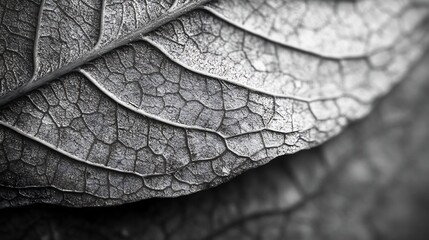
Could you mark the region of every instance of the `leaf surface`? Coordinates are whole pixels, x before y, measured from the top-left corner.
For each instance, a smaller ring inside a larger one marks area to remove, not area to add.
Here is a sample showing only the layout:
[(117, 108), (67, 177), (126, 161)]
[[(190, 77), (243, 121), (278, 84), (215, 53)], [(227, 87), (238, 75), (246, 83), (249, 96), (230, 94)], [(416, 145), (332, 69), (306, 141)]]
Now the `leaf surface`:
[[(222, 183), (246, 170), (266, 163), (275, 157), (315, 146), (338, 134), (346, 124), (367, 114), (374, 100), (384, 94), (401, 79), (421, 56), (429, 40), (424, 25), (429, 12), (428, 4), (403, 1), (359, 1), (355, 2), (277, 1), (215, 1), (205, 5), (209, 1), (45, 1), (38, 2), (22, 1), (14, 3), (0, 1), (3, 15), (13, 15), (19, 21), (2, 20), (3, 75), (0, 102), (3, 106), (0, 115), (0, 185), (4, 187), (2, 207), (41, 202), (78, 206), (111, 205), (154, 197), (169, 197), (187, 194)], [(13, 189), (29, 191), (24, 198), (14, 195)], [(273, 30), (260, 25), (262, 16)], [(300, 16), (286, 18), (293, 12)]]
[[(187, 196), (171, 199), (149, 199), (138, 202), (110, 208), (87, 208), (79, 209), (57, 206), (37, 205), (0, 210), (0, 237), (5, 240), (18, 239), (60, 238), (65, 239), (171, 239), (175, 240), (212, 239), (366, 239), (398, 240), (409, 239), (425, 239), (429, 235), (426, 224), (429, 195), (427, 189), (429, 182), (428, 150), (429, 130), (426, 126), (429, 118), (429, 107), (427, 103), (429, 54), (396, 89), (377, 105), (368, 117), (344, 130), (339, 136), (318, 147), (291, 155), (282, 156), (259, 168), (251, 170), (218, 187)], [(20, 190), (22, 195), (28, 195), (32, 190)]]

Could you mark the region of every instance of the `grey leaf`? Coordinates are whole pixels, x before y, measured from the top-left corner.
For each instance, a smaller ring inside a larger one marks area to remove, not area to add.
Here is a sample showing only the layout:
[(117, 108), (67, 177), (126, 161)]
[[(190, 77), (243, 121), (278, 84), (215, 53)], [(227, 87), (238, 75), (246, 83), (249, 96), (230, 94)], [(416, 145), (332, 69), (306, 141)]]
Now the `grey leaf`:
[(367, 114), (374, 99), (384, 94), (399, 81), (421, 56), (429, 41), (426, 19), (429, 15), (429, 5), (410, 1), (359, 1), (355, 2), (307, 1), (217, 1), (204, 5), (209, 1), (62, 1), (46, 0), (39, 2), (1, 0), (0, 40), (2, 55), (0, 102), (3, 106), (0, 115), (0, 181), (3, 207), (42, 202), (76, 206), (111, 205), (154, 197), (169, 197), (187, 194), (222, 183), (246, 170), (263, 164), (278, 156), (313, 147), (338, 134), (346, 124)]
[[(170, 239), (174, 240), (213, 239), (340, 239), (385, 240), (426, 239), (429, 233), (427, 227), (429, 195), (427, 189), (429, 182), (428, 150), (429, 130), (426, 126), (429, 116), (427, 93), (429, 89), (429, 56), (428, 54), (394, 91), (379, 103), (367, 118), (349, 127), (337, 137), (318, 147), (292, 155), (283, 156), (260, 168), (251, 170), (220, 186), (191, 195), (172, 199), (149, 199), (135, 203), (109, 208), (92, 208), (74, 209), (57, 206), (36, 205), (0, 210), (0, 238), (5, 240), (14, 239), (24, 240), (31, 239)], [(28, 194), (31, 190), (22, 190), (21, 194)]]

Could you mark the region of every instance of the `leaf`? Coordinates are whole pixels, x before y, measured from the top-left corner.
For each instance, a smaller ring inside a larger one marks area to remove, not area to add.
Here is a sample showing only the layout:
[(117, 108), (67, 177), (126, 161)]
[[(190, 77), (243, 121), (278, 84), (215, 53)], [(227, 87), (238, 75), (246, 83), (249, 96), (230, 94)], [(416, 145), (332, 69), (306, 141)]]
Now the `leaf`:
[(191, 195), (172, 199), (151, 199), (112, 208), (92, 208), (74, 209), (55, 206), (37, 205), (0, 210), (0, 239), (7, 239), (125, 239), (187, 239), (379, 239), (383, 240), (424, 239), (428, 236), (426, 221), (429, 195), (427, 191), (429, 167), (427, 161), (429, 154), (427, 143), (429, 139), (429, 130), (426, 126), (429, 115), (427, 95), (429, 88), (429, 54), (418, 64), (398, 87), (378, 104), (368, 117), (344, 130), (339, 136), (318, 147), (292, 155), (283, 156), (260, 168), (251, 170), (220, 186)]
[[(187, 194), (222, 183), (246, 170), (263, 164), (278, 156), (313, 147), (338, 134), (346, 124), (367, 114), (374, 99), (384, 94), (399, 81), (420, 57), (428, 43), (427, 30), (424, 26), (429, 9), (427, 4), (402, 1), (315, 2), (293, 1), (217, 1), (204, 5), (209, 1), (60, 1), (47, 0), (39, 2), (21, 1), (17, 2), (1, 1), (2, 18), (0, 38), (3, 64), (0, 101), (3, 105), (0, 115), (0, 181), (3, 207), (42, 202), (76, 206), (112, 205), (154, 197), (169, 197)], [(262, 16), (272, 29), (258, 26)], [(297, 11), (303, 4), (305, 9)]]

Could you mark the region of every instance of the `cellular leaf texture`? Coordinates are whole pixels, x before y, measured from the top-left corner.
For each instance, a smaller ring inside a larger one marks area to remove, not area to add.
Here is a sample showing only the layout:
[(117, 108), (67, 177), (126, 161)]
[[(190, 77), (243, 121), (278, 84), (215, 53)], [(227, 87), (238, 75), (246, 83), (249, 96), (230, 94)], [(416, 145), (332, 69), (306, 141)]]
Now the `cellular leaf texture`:
[(18, 206), (41, 202), (72, 206), (93, 206), (114, 205), (148, 198), (180, 196), (218, 185), (247, 170), (264, 164), (277, 157), (316, 146), (336, 135), (350, 122), (366, 116), (376, 99), (385, 94), (410, 71), (423, 54), (429, 42), (428, 32), (429, 4), (423, 1), (400, 0), (324, 1), (302, 0), (215, 0), (28, 0), (16, 1), (0, 0), (0, 203), (1, 207)]

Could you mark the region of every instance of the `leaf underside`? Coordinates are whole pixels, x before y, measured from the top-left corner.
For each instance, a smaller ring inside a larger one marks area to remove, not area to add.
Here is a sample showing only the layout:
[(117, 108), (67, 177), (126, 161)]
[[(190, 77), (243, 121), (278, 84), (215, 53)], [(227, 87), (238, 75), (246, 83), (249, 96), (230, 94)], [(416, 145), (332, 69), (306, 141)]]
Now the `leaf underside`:
[(375, 99), (388, 92), (393, 85), (402, 79), (421, 56), (429, 42), (427, 23), (429, 4), (412, 1), (283, 1), (279, 0), (229, 1), (100, 1), (96, 0), (54, 1), (14, 1), (0, 0), (0, 79), (0, 205), (4, 207), (24, 205), (39, 202), (76, 206), (114, 205), (154, 197), (172, 197), (191, 193), (222, 183), (248, 169), (264, 164), (276, 157), (313, 147), (336, 135), (350, 122), (366, 115)]
[[(293, 239), (350, 239), (385, 240), (426, 239), (429, 233), (427, 227), (429, 195), (427, 189), (429, 182), (428, 150), (429, 130), (426, 126), (429, 115), (429, 106), (426, 101), (429, 88), (429, 54), (396, 89), (377, 105), (368, 117), (344, 130), (339, 136), (318, 147), (291, 155), (282, 156), (266, 165), (247, 172), (220, 186), (187, 196), (171, 199), (150, 199), (111, 208), (92, 208), (74, 209), (57, 206), (35, 205), (0, 210), (0, 238), (6, 240), (59, 239), (89, 239), (93, 240), (116, 239), (186, 240), (207, 239), (262, 239), (270, 240)], [(22, 190), (21, 194), (29, 193)]]

